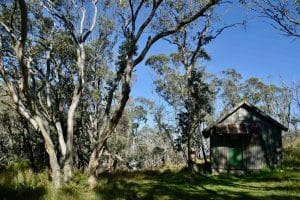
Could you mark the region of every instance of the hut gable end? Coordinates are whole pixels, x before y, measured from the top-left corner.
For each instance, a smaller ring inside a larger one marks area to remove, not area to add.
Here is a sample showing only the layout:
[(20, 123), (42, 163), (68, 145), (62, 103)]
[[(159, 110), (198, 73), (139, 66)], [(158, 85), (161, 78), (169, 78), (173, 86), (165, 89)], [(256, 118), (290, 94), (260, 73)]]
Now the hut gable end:
[[(223, 127), (224, 131), (226, 126), (228, 130), (224, 133), (231, 131), (230, 129), (232, 129), (233, 133), (235, 132), (237, 133), (242, 132), (248, 130), (249, 125), (252, 129), (254, 127), (252, 126), (262, 125), (273, 126), (281, 130), (287, 131), (287, 128), (283, 125), (256, 107), (246, 102), (242, 102), (225, 115), (218, 120), (217, 121), (217, 122), (209, 126), (205, 129), (203, 130), (203, 134), (205, 137), (209, 137), (214, 131), (220, 127)], [(234, 128), (238, 131), (236, 132), (235, 130), (234, 132)]]
[(215, 123), (204, 130), (202, 134), (206, 137), (210, 137), (210, 153), (211, 167), (212, 171), (223, 172), (221, 171), (248, 170), (254, 170), (261, 169), (266, 166), (273, 168), (279, 167), (281, 165), (282, 157), (282, 137), (281, 139), (282, 130), (287, 130), (287, 128), (254, 106), (246, 102), (243, 102), (235, 107), (226, 115), (221, 118)]
[(232, 114), (226, 117), (222, 122), (219, 123), (225, 124), (240, 123), (252, 123), (254, 122), (261, 121), (261, 118), (250, 111), (243, 107), (239, 107), (235, 112), (231, 113)]

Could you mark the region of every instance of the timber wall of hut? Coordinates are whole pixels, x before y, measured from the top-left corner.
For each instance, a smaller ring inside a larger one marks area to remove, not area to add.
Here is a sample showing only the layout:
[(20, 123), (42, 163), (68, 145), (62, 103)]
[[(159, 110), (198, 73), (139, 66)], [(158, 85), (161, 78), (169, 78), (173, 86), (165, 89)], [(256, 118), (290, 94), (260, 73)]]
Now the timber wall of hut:
[[(254, 170), (261, 169), (265, 167), (275, 168), (281, 166), (282, 156), (282, 146), (281, 129), (276, 126), (268, 120), (252, 113), (251, 110), (247, 110), (246, 108), (240, 107), (237, 111), (233, 113), (216, 127), (213, 134), (211, 135), (210, 148), (211, 167), (213, 171), (220, 171), (217, 169), (230, 170)], [(235, 147), (242, 148), (242, 165), (238, 166), (230, 166), (228, 159), (229, 148), (237, 148)]]

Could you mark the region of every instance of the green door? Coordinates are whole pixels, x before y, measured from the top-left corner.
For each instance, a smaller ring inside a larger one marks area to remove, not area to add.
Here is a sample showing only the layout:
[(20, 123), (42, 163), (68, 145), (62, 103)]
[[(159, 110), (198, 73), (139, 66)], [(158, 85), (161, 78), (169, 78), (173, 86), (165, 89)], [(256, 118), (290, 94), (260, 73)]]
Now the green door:
[(243, 161), (242, 154), (242, 148), (228, 148), (228, 161), (230, 166), (233, 167), (241, 167), (242, 165), (242, 159)]

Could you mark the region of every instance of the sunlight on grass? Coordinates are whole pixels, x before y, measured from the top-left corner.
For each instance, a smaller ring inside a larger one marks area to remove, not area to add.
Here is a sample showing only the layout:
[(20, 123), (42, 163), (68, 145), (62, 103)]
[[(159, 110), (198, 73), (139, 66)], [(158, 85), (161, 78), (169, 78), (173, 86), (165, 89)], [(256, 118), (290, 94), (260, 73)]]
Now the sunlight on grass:
[(163, 173), (145, 172), (146, 176), (141, 176), (140, 172), (134, 173), (122, 174), (122, 179), (117, 174), (109, 175), (110, 182), (104, 185), (99, 186), (96, 191), (102, 199), (229, 199), (239, 199), (243, 198), (250, 199), (300, 199), (300, 171), (294, 171), (288, 170), (283, 172), (277, 171), (273, 171), (258, 173), (251, 175), (246, 175), (241, 177), (237, 177), (229, 175), (211, 176), (205, 176), (201, 174), (191, 174), (184, 172), (175, 173), (171, 172)]
[(300, 199), (300, 171), (295, 169), (277, 170), (263, 170), (259, 172), (247, 174), (239, 177), (232, 175), (221, 175), (215, 176), (208, 174), (200, 173), (192, 174), (184, 170), (155, 170), (128, 172), (103, 173), (99, 178), (96, 188), (92, 190), (88, 187), (86, 174), (76, 172), (70, 185), (63, 185), (61, 189), (56, 191), (52, 188), (47, 171), (35, 173), (31, 170), (27, 168), (17, 169), (13, 168), (9, 168), (4, 172), (0, 173), (0, 199), (44, 199), (49, 200), (62, 199), (71, 200), (80, 199), (89, 200), (100, 199), (104, 200), (123, 199), (160, 199), (164, 200), (179, 199), (273, 199)]
[[(230, 175), (223, 175), (215, 176), (199, 174), (191, 174), (187, 172), (175, 172), (170, 171), (162, 172), (149, 171), (141, 172), (124, 172), (108, 174), (103, 174), (99, 179), (97, 187), (93, 190), (89, 189), (87, 184), (85, 175), (78, 173), (74, 176), (72, 183), (68, 185), (64, 185), (60, 190), (55, 192), (47, 178), (46, 173), (33, 174), (29, 171), (25, 171), (23, 176), (19, 172), (12, 176), (10, 172), (1, 173), (0, 178), (1, 195), (6, 199), (36, 199), (99, 199), (107, 200), (116, 199), (229, 199), (238, 199), (242, 198), (253, 199), (300, 199), (300, 171), (292, 170), (286, 170), (281, 172), (279, 171), (262, 172), (254, 174), (237, 177)], [(8, 178), (12, 181), (7, 182)]]

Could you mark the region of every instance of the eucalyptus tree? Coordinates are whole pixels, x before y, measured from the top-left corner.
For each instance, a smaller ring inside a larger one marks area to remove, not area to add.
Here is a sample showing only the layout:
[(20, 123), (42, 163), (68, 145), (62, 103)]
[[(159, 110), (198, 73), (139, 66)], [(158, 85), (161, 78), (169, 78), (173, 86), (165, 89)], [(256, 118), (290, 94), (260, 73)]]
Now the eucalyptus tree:
[(221, 76), (217, 78), (217, 82), (219, 89), (219, 94), (223, 102), (224, 112), (228, 111), (243, 100), (247, 101), (252, 104), (255, 105), (268, 114), (272, 116), (288, 127), (291, 122), (292, 115), (291, 111), (295, 104), (295, 94), (293, 89), (286, 85), (282, 84), (281, 86), (265, 82), (258, 78), (251, 77), (243, 81), (243, 76), (238, 72), (234, 69), (229, 69), (221, 71)]
[(108, 12), (112, 13), (116, 13), (116, 27), (120, 28), (120, 37), (123, 41), (119, 46), (119, 53), (117, 65), (117, 72), (113, 79), (107, 82), (109, 88), (105, 94), (106, 103), (102, 118), (102, 123), (97, 135), (98, 136), (92, 151), (89, 164), (89, 181), (91, 185), (95, 184), (96, 171), (99, 165), (99, 155), (102, 152), (106, 142), (118, 124), (130, 95), (132, 80), (132, 73), (136, 66), (142, 62), (153, 45), (163, 38), (177, 32), (186, 25), (200, 18), (205, 17), (207, 13), (211, 10), (213, 6), (217, 5), (221, 2), (220, 0), (198, 1), (165, 1), (161, 0), (143, 1), (145, 0), (137, 1), (129, 0), (127, 1), (111, 1), (106, 4)]
[[(98, 9), (100, 5), (105, 16), (113, 21), (113, 25), (118, 29), (118, 34), (123, 42), (118, 42), (119, 54), (115, 65), (111, 64), (110, 70), (104, 68), (104, 77), (93, 78), (98, 80), (98, 90), (100, 102), (99, 110), (92, 121), (98, 118), (96, 129), (91, 146), (92, 150), (89, 161), (89, 183), (95, 183), (96, 171), (100, 164), (99, 160), (108, 139), (116, 129), (130, 95), (133, 69), (144, 60), (151, 47), (161, 39), (177, 32), (182, 28), (194, 21), (205, 17), (212, 7), (222, 2), (221, 0), (198, 1), (165, 1), (161, 0), (145, 1), (107, 1), (99, 3), (95, 0), (88, 3), (83, 1), (52, 1), (48, 0), (34, 1), (27, 4), (24, 0), (18, 0), (8, 5), (1, 3), (1, 12), (5, 15), (1, 20), (1, 71), (1, 75), (7, 87), (19, 113), (29, 121), (44, 137), (46, 151), (48, 152), (54, 185), (59, 188), (60, 184), (61, 167), (64, 169), (65, 181), (69, 181), (72, 173), (74, 125), (75, 114), (84, 91), (88, 92), (86, 70), (96, 62), (87, 63), (87, 46), (93, 45), (88, 38), (102, 42), (102, 34), (94, 35), (92, 33), (96, 26)], [(55, 148), (55, 143), (59, 143), (62, 160), (58, 159), (58, 152)], [(101, 64), (96, 66), (98, 74), (102, 74)], [(99, 51), (98, 57), (103, 56), (103, 51)], [(53, 133), (59, 138), (54, 140)], [(114, 66), (117, 70), (111, 70)], [(72, 90), (72, 94), (67, 92)]]
[[(77, 69), (76, 74), (74, 74), (73, 82), (75, 87), (74, 86), (71, 102), (68, 109), (67, 114), (67, 134), (66, 138), (65, 147), (66, 151), (64, 161), (64, 169), (65, 181), (68, 182), (72, 176), (73, 152), (74, 119), (75, 113), (77, 108), (85, 86), (85, 77), (86, 57), (85, 44), (87, 40), (94, 30), (96, 23), (98, 11), (98, 5), (97, 7), (98, 0), (92, 0), (91, 2), (93, 9), (91, 19), (89, 22), (87, 18), (88, 16), (87, 11), (85, 7), (85, 2), (79, 2), (71, 1), (71, 3), (64, 2), (65, 5), (47, 0), (43, 2), (43, 7), (53, 16), (57, 18), (58, 22), (64, 24), (66, 30), (70, 37), (72, 38), (73, 44), (76, 50), (76, 61)], [(75, 8), (75, 16), (70, 15), (74, 11), (73, 9), (69, 10), (71, 6)], [(82, 15), (77, 20), (78, 12)], [(60, 130), (61, 126), (57, 128)]]
[(55, 187), (60, 187), (60, 169), (55, 150), (54, 144), (51, 138), (50, 133), (49, 125), (48, 121), (44, 120), (45, 116), (44, 113), (39, 110), (39, 102), (36, 97), (38, 95), (35, 78), (33, 73), (32, 58), (27, 53), (30, 45), (26, 44), (28, 41), (29, 24), (28, 7), (25, 1), (21, 0), (9, 5), (1, 4), (1, 11), (2, 15), (1, 24), (1, 35), (0, 46), (1, 50), (0, 61), (0, 68), (1, 76), (9, 91), (9, 93), (15, 105), (18, 112), (32, 124), (35, 129), (41, 132), (45, 142), (45, 147), (48, 154), (52, 173), (51, 172)]
[(282, 84), (280, 86), (264, 82), (258, 78), (248, 78), (244, 83), (241, 91), (242, 99), (247, 101), (260, 108), (265, 112), (274, 117), (287, 127), (289, 127), (291, 122), (292, 116), (292, 110), (294, 102), (293, 101), (294, 97), (293, 90), (286, 85)]
[(8, 98), (6, 86), (0, 85), (0, 145), (0, 152), (1, 156), (0, 163), (0, 168), (7, 166), (8, 163), (15, 160), (28, 159), (30, 163), (28, 164), (34, 169), (36, 169), (35, 162), (35, 156), (33, 152), (34, 146), (36, 146), (32, 144), (32, 138), (28, 133), (33, 130), (26, 126), (27, 122), (25, 123), (14, 109), (10, 99)]
[(264, 94), (262, 90), (265, 86), (265, 84), (258, 78), (252, 78), (254, 77), (247, 79), (243, 84), (242, 88), (243, 96), (244, 100), (245, 100), (254, 105), (258, 105), (256, 106), (262, 105), (263, 96)]
[[(293, 93), (293, 98), (294, 102), (296, 105), (298, 112), (300, 112), (300, 83), (298, 82), (292, 82), (291, 84), (287, 86)], [(285, 83), (284, 85), (286, 85)]]
[(263, 109), (269, 114), (274, 117), (278, 120), (283, 124), (289, 128), (291, 120), (291, 113), (293, 97), (293, 94), (291, 90), (287, 88), (272, 84), (265, 84), (261, 90), (263, 95), (263, 99), (261, 100), (263, 101), (262, 108)]
[(242, 95), (243, 85), (242, 80), (243, 78), (241, 74), (234, 69), (227, 69), (221, 71), (221, 76), (216, 78), (215, 82), (219, 87), (219, 91), (218, 91), (222, 100), (223, 105), (224, 109), (224, 113), (231, 109), (239, 103), (242, 99)]
[(47, 155), (43, 146), (43, 141), (41, 137), (24, 118), (17, 113), (11, 106), (13, 106), (10, 101), (4, 100), (0, 96), (0, 152), (1, 156), (0, 161), (0, 168), (6, 168), (10, 163), (19, 162), (29, 164), (25, 166), (31, 167), (34, 171), (42, 169), (48, 165), (47, 159)]
[(145, 125), (148, 119), (149, 115), (149, 107), (151, 107), (153, 103), (145, 98), (134, 98), (130, 99), (126, 108), (123, 113), (122, 117), (112, 136), (108, 141), (107, 147), (107, 151), (112, 155), (113, 155), (114, 159), (113, 169), (115, 169), (119, 163), (125, 165), (129, 168), (132, 163), (141, 164), (143, 159), (143, 153), (138, 150), (140, 142), (140, 131)]
[[(9, 93), (19, 113), (32, 124), (34, 128), (42, 134), (45, 144), (45, 148), (49, 156), (52, 179), (55, 187), (60, 187), (61, 166), (64, 170), (64, 175), (66, 183), (70, 180), (72, 173), (74, 118), (75, 111), (78, 106), (79, 102), (85, 83), (84, 73), (86, 55), (84, 46), (87, 39), (91, 34), (94, 29), (97, 17), (97, 1), (92, 1), (93, 9), (91, 22), (87, 19), (87, 14), (84, 4), (79, 5), (74, 1), (60, 3), (51, 1), (33, 1), (27, 4), (24, 0), (20, 0), (10, 3), (12, 4), (1, 3), (1, 12), (3, 15), (1, 21), (1, 47), (0, 68), (1, 76), (9, 90)], [(60, 150), (62, 157), (61, 163), (58, 159), (58, 153), (54, 146), (56, 142), (60, 144)], [(52, 136), (53, 131), (56, 133), (57, 137)], [(81, 17), (77, 17), (78, 12), (81, 12)], [(66, 93), (71, 90), (72, 96)], [(53, 138), (59, 138), (55, 142)], [(63, 130), (66, 125), (66, 131)], [(89, 22), (90, 26), (86, 26)]]
[[(156, 108), (155, 107), (153, 114), (154, 121), (157, 128), (160, 135), (160, 136), (164, 142), (164, 149), (168, 152), (167, 155), (169, 157), (172, 164), (176, 164), (180, 163), (187, 162), (187, 157), (185, 149), (182, 142), (178, 142), (178, 138), (180, 137), (177, 133), (176, 128), (177, 124), (176, 123), (176, 119), (174, 119), (174, 111), (168, 112), (166, 108), (164, 106), (160, 106)], [(176, 116), (176, 111), (175, 114)]]
[(259, 14), (259, 16), (267, 19), (271, 26), (287, 36), (298, 38), (300, 37), (300, 0), (239, 0), (244, 4), (252, 10), (253, 10)]
[[(174, 116), (177, 120), (176, 125), (178, 128), (178, 132), (181, 139), (177, 138), (178, 145), (173, 144), (174, 148), (175, 149), (179, 147), (186, 159), (188, 166), (191, 170), (196, 170), (192, 156), (195, 139), (194, 137), (199, 125), (204, 122), (204, 117), (212, 111), (211, 104), (214, 96), (208, 85), (205, 81), (204, 72), (196, 66), (192, 66), (195, 67), (188, 78), (187, 70), (181, 65), (174, 67), (174, 62), (167, 56), (158, 55), (150, 57), (147, 61), (147, 64), (155, 68), (160, 75), (160, 78), (155, 81), (156, 89), (158, 93), (171, 107), (174, 112)], [(171, 144), (175, 142), (171, 132), (170, 126), (164, 122), (161, 121), (161, 117), (158, 112), (155, 119), (161, 130), (165, 132), (171, 142)], [(185, 148), (180, 145), (186, 144), (187, 152), (185, 152)]]
[(212, 113), (212, 105), (214, 94), (209, 85), (206, 81), (205, 72), (201, 66), (199, 61), (209, 60), (210, 58), (204, 47), (223, 32), (226, 29), (235, 26), (236, 24), (221, 27), (220, 29), (211, 27), (212, 16), (211, 12), (208, 16), (200, 21), (195, 20), (190, 26), (184, 26), (175, 34), (166, 38), (167, 41), (177, 47), (177, 51), (169, 56), (167, 55), (158, 55), (150, 57), (146, 63), (156, 70), (161, 77), (155, 81), (156, 86), (156, 90), (174, 110), (176, 114), (178, 122), (177, 123), (181, 136), (180, 143), (186, 143), (187, 149), (187, 162), (189, 169), (196, 171), (197, 169), (193, 158), (193, 154), (195, 143), (195, 134), (198, 129), (199, 125), (205, 122), (205, 116)]

